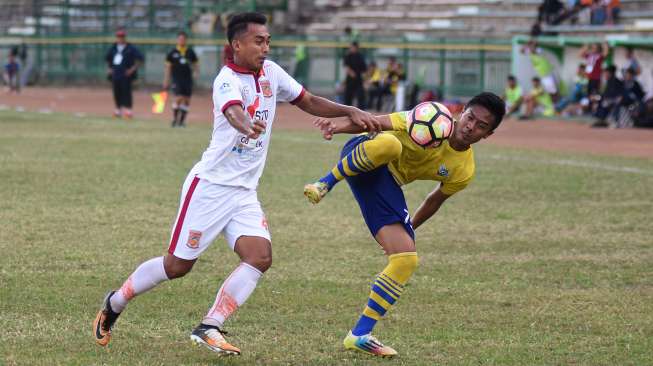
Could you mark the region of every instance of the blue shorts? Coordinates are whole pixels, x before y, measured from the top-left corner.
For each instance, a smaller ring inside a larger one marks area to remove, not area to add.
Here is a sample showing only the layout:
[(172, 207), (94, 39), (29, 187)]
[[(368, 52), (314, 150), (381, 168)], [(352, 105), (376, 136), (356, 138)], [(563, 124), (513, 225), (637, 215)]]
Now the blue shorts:
[[(359, 205), (364, 219), (372, 235), (376, 236), (377, 232), (384, 226), (397, 223), (401, 223), (414, 241), (415, 237), (403, 191), (397, 183), (386, 165), (384, 165), (369, 172), (361, 173), (356, 176), (346, 178), (351, 190)], [(370, 139), (365, 135), (359, 135), (349, 140), (342, 148), (341, 159), (347, 155), (359, 144)]]

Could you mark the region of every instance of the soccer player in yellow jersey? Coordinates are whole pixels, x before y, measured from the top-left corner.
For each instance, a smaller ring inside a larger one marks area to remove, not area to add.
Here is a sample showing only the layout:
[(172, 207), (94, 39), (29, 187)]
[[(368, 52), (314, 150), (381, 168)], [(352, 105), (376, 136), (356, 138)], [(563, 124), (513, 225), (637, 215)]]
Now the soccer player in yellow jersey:
[[(413, 231), (436, 213), (444, 201), (454, 194), (464, 189), (473, 179), (475, 172), (474, 154), (471, 145), (491, 135), (501, 122), (505, 113), (505, 102), (495, 94), (485, 92), (473, 97), (467, 104), (449, 139), (434, 148), (424, 148), (413, 142), (407, 132), (406, 125), (408, 111), (376, 116), (384, 132), (374, 135), (357, 135), (347, 142), (342, 150), (341, 161), (325, 176), (315, 183), (306, 185), (303, 191), (311, 203), (318, 203), (341, 179), (346, 179), (359, 205), (365, 221), (372, 235), (382, 247), (388, 257), (389, 263), (375, 279), (365, 308), (358, 321), (343, 341), (345, 347), (378, 356), (391, 357), (398, 353), (380, 342), (370, 334), (376, 323), (400, 297), (406, 284), (416, 269), (418, 262)], [(421, 204), (411, 220), (401, 186), (416, 180), (432, 180), (440, 182)], [(324, 138), (330, 140), (335, 133), (359, 133), (364, 131), (346, 119), (317, 119), (314, 124), (321, 129)]]

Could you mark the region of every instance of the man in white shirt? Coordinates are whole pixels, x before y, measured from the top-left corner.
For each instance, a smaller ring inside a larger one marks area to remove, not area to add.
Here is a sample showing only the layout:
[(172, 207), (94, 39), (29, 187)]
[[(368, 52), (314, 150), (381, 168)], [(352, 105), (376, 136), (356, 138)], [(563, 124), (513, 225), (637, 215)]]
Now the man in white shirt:
[(368, 131), (378, 131), (380, 126), (373, 116), (356, 108), (337, 104), (308, 92), (275, 63), (265, 59), (269, 51), (270, 35), (267, 30), (265, 16), (258, 13), (243, 13), (232, 16), (228, 26), (227, 38), (234, 51), (234, 62), (223, 67), (213, 83), (214, 127), (211, 141), (201, 160), (190, 171), (183, 186), (179, 211), (173, 228), (167, 255), (151, 259), (141, 264), (124, 283), (120, 289), (108, 293), (93, 324), (93, 331), (96, 342), (103, 347), (109, 343), (113, 325), (130, 300), (167, 280), (182, 277), (190, 271), (199, 256), (219, 234), (223, 234), (230, 247), (239, 255), (241, 262), (224, 282), (207, 314), (190, 335), (193, 341), (221, 354), (240, 354), (240, 349), (228, 343), (221, 328), (226, 319), (250, 296), (262, 275), (271, 265), (271, 242), (267, 222), (257, 198), (256, 188), (265, 164), (277, 101), (289, 101), (310, 114), (323, 117), (347, 117)]

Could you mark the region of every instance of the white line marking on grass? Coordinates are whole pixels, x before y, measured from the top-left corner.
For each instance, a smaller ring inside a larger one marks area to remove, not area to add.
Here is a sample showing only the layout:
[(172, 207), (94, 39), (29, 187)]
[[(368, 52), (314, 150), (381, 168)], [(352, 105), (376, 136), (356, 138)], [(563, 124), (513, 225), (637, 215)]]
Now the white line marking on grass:
[[(487, 154), (481, 156), (492, 159), (506, 161), (516, 161), (546, 165), (568, 166), (575, 167), (585, 168), (604, 171), (629, 173), (642, 175), (653, 176), (653, 170), (650, 170), (634, 167), (609, 165), (607, 164), (571, 159), (536, 159), (512, 155), (510, 156), (498, 154)], [(289, 136), (276, 134), (276, 139), (297, 143), (313, 143), (322, 142), (328, 144), (337, 144), (337, 142), (324, 140), (318, 135), (309, 138), (301, 136)]]
[(636, 174), (653, 176), (653, 170), (650, 170), (633, 167), (623, 166), (617, 166), (571, 159), (548, 159), (546, 160), (515, 156), (509, 156), (494, 154), (483, 155), (494, 160), (515, 161), (548, 165), (568, 166), (586, 168), (605, 171), (631, 173)]

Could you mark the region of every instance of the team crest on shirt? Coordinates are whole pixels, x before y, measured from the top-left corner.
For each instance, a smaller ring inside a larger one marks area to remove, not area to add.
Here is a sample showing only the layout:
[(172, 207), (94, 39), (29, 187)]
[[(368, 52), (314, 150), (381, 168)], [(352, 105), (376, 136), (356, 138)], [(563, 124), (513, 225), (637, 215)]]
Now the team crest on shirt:
[(260, 78), (259, 83), (263, 96), (266, 97), (272, 97), (272, 90), (270, 81), (266, 79), (261, 79)]
[(445, 165), (443, 164), (441, 164), (438, 169), (438, 175), (444, 177), (448, 177), (449, 173)]
[(186, 244), (189, 248), (193, 249), (197, 249), (199, 246), (200, 241), (202, 234), (202, 232), (193, 230), (190, 230), (188, 240)]
[(219, 88), (219, 92), (223, 94), (225, 94), (229, 92), (231, 92), (232, 89), (230, 84), (228, 82), (224, 82)]

